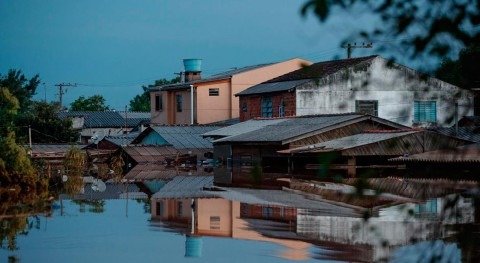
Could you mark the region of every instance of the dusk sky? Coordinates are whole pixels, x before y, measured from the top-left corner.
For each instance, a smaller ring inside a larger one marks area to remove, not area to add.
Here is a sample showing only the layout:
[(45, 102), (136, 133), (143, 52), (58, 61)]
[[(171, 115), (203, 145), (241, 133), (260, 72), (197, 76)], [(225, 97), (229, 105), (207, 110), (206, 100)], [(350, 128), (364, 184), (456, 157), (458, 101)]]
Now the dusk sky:
[[(142, 92), (141, 86), (151, 84), (158, 78), (173, 79), (175, 73), (183, 70), (182, 58), (202, 58), (202, 77), (238, 67), (285, 60), (298, 57), (316, 62), (345, 57), (347, 52), (339, 46), (346, 37), (373, 24), (367, 17), (345, 13), (337, 15), (326, 24), (320, 24), (315, 16), (301, 17), (299, 10), (305, 1), (293, 0), (247, 0), (237, 1), (207, 0), (203, 1), (121, 0), (110, 1), (96, 0), (69, 1), (64, 0), (1, 0), (0, 5), (0, 74), (4, 75), (11, 69), (20, 69), (29, 78), (39, 73), (42, 83), (37, 90), (36, 100), (58, 101), (58, 83), (77, 83), (76, 87), (68, 88), (63, 98), (63, 105), (67, 106), (81, 95), (88, 97), (97, 94), (103, 95), (111, 108), (122, 111), (133, 97)], [(380, 54), (373, 49), (355, 49), (353, 56)]]

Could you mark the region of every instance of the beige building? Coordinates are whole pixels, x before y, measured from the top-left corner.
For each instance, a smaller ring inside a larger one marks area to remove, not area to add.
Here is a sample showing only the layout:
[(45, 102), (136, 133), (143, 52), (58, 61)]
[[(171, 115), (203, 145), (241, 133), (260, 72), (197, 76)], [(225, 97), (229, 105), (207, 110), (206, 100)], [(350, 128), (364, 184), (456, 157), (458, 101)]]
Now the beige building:
[(271, 79), (312, 64), (312, 62), (296, 58), (290, 60), (274, 63), (255, 65), (232, 70), (210, 76), (206, 78), (201, 79), (201, 60), (195, 59), (190, 59), (184, 60), (185, 68), (184, 77), (184, 82), (180, 83), (150, 88), (151, 108), (151, 122), (154, 124), (203, 124), (226, 120), (239, 117), (239, 102), (236, 94), (250, 87)]

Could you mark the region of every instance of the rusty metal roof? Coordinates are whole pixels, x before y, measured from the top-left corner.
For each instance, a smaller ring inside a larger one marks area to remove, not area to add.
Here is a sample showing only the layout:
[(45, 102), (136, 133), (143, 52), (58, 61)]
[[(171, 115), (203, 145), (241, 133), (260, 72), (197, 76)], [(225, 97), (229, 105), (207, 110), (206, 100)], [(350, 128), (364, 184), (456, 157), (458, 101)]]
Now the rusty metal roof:
[(480, 162), (480, 143), (476, 143), (455, 148), (433, 151), (417, 154), (395, 158), (389, 159), (389, 161), (412, 162)]

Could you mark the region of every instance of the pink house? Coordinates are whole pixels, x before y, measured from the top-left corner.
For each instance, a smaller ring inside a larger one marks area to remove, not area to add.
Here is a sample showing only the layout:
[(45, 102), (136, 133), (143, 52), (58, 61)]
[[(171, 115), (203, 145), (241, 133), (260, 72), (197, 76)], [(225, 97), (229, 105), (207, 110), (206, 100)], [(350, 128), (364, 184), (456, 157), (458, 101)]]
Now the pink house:
[(150, 88), (151, 108), (151, 124), (203, 124), (226, 120), (239, 117), (239, 99), (234, 95), (250, 87), (279, 76), (312, 64), (312, 62), (297, 58), (289, 60), (275, 63), (262, 64), (244, 67), (213, 75), (206, 78), (201, 79), (201, 60), (197, 59), (188, 59), (184, 60), (185, 68), (185, 78), (183, 83), (179, 83)]

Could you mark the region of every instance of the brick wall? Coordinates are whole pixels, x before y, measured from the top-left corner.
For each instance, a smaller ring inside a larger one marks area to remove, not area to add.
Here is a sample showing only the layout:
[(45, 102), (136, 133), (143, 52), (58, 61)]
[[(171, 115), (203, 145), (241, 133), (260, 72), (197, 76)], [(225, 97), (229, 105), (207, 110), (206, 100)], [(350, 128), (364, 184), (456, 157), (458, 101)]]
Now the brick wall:
[[(240, 104), (240, 121), (245, 121), (254, 118), (261, 117), (262, 103), (262, 95), (249, 95), (247, 96), (242, 96), (239, 98)], [(279, 117), (279, 106), (282, 100), (283, 100), (285, 107), (285, 116), (296, 116), (296, 102), (295, 93), (289, 92), (283, 92), (279, 93), (266, 94), (263, 96), (268, 96), (272, 97), (273, 117)], [(245, 104), (248, 111), (244, 112), (243, 110)]]

